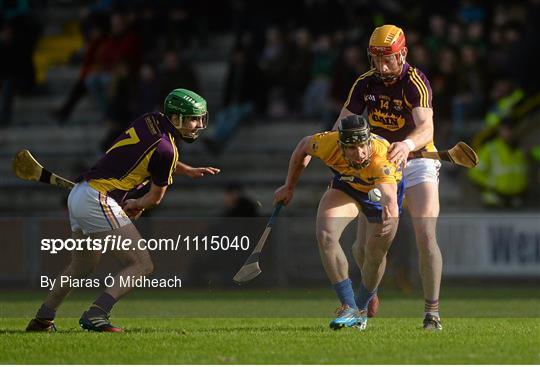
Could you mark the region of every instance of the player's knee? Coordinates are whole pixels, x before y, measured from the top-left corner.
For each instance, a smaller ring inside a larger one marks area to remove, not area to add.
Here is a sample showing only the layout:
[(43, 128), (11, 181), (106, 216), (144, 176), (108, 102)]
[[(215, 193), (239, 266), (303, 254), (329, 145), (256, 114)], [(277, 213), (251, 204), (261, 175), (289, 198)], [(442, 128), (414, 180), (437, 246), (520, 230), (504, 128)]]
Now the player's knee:
[(352, 248), (353, 254), (357, 257), (363, 257), (364, 255), (364, 250), (365, 244), (364, 242), (359, 240), (360, 239), (356, 239), (356, 240), (353, 244)]
[(380, 249), (376, 249), (370, 251), (366, 253), (366, 259), (370, 264), (374, 264), (377, 265), (381, 264), (384, 259), (386, 255), (386, 251)]
[(333, 231), (325, 230), (327, 229), (322, 229), (317, 232), (317, 238), (319, 247), (324, 250), (325, 249), (329, 249), (334, 247), (338, 245), (339, 243), (339, 238)]
[(88, 260), (87, 262), (75, 261), (70, 264), (70, 268), (72, 276), (78, 278), (83, 278), (85, 277), (94, 271), (97, 266), (99, 262), (99, 261)]
[(154, 270), (154, 265), (152, 261), (153, 260), (148, 259), (148, 260), (141, 261), (138, 265), (141, 275), (150, 275)]
[(84, 278), (91, 273), (93, 269), (91, 269), (84, 267), (73, 267), (72, 265), (70, 273), (72, 277), (77, 278)]

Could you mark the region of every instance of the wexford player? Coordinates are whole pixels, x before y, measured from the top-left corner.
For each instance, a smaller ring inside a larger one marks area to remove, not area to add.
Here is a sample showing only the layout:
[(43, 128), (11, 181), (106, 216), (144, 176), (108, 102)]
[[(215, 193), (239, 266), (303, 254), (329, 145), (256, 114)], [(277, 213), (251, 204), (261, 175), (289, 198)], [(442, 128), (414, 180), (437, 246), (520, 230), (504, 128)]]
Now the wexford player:
[[(287, 205), (291, 201), (295, 187), (303, 170), (308, 164), (312, 156), (320, 159), (333, 171), (335, 176), (319, 204), (316, 228), (320, 255), (326, 272), (341, 303), (341, 307), (336, 311), (337, 317), (329, 323), (331, 328), (356, 327), (362, 330), (366, 328), (368, 304), (374, 295), (385, 270), (387, 252), (395, 235), (404, 191), (401, 169), (387, 160), (387, 152), (389, 144), (385, 139), (370, 133), (369, 124), (363, 116), (349, 115), (339, 122), (337, 132), (324, 132), (303, 138), (297, 146), (291, 157), (285, 184), (276, 190), (274, 199)], [(364, 255), (360, 258), (357, 246), (353, 247), (353, 253), (362, 270), (362, 281), (359, 294), (356, 300), (348, 271), (348, 263), (339, 241), (342, 233), (348, 224), (357, 218), (361, 229)], [(368, 200), (368, 192), (377, 187), (383, 195), (379, 203)]]
[[(83, 173), (70, 193), (68, 203), (71, 227), (75, 238), (91, 237), (98, 238), (114, 235), (131, 240), (134, 245), (142, 237), (129, 218), (137, 218), (143, 210), (158, 206), (172, 181), (174, 172), (198, 178), (205, 174), (217, 174), (219, 170), (211, 167), (195, 168), (179, 162), (176, 138), (192, 143), (207, 125), (207, 103), (201, 96), (189, 90), (175, 89), (165, 98), (164, 113), (155, 112), (146, 114), (135, 120), (107, 151), (105, 155), (88, 171)], [(147, 250), (141, 250), (134, 247), (131, 251), (112, 251), (123, 267), (115, 277), (114, 285), (106, 289), (81, 316), (79, 323), (83, 329), (104, 332), (118, 332), (123, 330), (112, 325), (109, 320), (109, 314), (114, 304), (132, 288), (120, 287), (119, 277), (145, 276), (153, 272), (153, 263)], [(27, 327), (27, 331), (56, 331), (54, 323), (56, 311), (72, 288), (66, 286), (60, 287), (58, 279), (38, 311)], [(69, 276), (73, 278), (84, 278), (98, 265), (101, 255), (99, 251), (73, 251), (71, 263), (59, 276)], [(149, 191), (138, 199), (125, 200), (127, 192), (147, 183), (151, 184)]]
[[(406, 62), (407, 50), (403, 29), (393, 25), (385, 25), (375, 29), (370, 38), (368, 52), (371, 64), (371, 69), (359, 77), (353, 85), (334, 128), (342, 118), (352, 114), (361, 114), (367, 109), (368, 119), (373, 132), (392, 142), (387, 156), (392, 163), (399, 164), (406, 162), (409, 152), (419, 150), (436, 151), (433, 141), (433, 124), (432, 93), (429, 82), (422, 72)], [(424, 321), (424, 329), (442, 329), (439, 314), (439, 295), (442, 267), (442, 257), (436, 239), (436, 219), (439, 213), (438, 182), (439, 161), (427, 159), (417, 159), (409, 161), (404, 171), (406, 187), (407, 208), (412, 218), (419, 254), (420, 271), (425, 298)], [(363, 249), (359, 256), (363, 258)], [(365, 244), (359, 243), (361, 249)]]

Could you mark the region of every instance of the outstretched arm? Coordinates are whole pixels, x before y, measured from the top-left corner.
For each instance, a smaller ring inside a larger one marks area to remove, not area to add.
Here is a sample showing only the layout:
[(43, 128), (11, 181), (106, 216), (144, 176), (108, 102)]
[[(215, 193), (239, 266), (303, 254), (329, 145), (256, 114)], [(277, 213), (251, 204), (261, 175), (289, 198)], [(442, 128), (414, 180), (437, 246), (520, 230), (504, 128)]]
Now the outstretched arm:
[(292, 199), (295, 187), (303, 171), (309, 163), (311, 159), (311, 155), (308, 153), (309, 143), (311, 136), (307, 136), (300, 141), (296, 147), (291, 157), (285, 184), (278, 188), (275, 192), (274, 199), (274, 203), (283, 202), (286, 206)]
[(214, 175), (220, 173), (220, 169), (212, 167), (193, 167), (179, 161), (178, 161), (176, 165), (175, 174), (180, 175), (185, 175), (191, 178), (198, 178), (202, 177), (207, 174)]

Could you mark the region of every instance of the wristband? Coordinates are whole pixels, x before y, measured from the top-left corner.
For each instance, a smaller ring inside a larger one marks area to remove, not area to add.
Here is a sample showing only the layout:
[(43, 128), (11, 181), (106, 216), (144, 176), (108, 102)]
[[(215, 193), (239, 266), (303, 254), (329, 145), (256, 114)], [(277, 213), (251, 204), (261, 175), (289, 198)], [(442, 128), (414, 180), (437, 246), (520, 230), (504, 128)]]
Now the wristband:
[(409, 150), (410, 151), (414, 151), (414, 150), (416, 147), (414, 143), (411, 139), (407, 139), (402, 142), (404, 143), (408, 146)]

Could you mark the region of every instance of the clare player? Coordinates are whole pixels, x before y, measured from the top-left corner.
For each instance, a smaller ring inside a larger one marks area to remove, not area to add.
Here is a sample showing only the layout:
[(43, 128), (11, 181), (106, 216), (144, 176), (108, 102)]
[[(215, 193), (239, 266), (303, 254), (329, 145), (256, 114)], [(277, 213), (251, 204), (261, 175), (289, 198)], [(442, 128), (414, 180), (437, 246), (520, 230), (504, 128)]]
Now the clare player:
[[(134, 246), (142, 237), (130, 219), (137, 219), (142, 211), (159, 205), (168, 187), (173, 181), (173, 174), (184, 174), (192, 178), (219, 173), (218, 169), (211, 167), (194, 168), (180, 162), (176, 142), (178, 138), (190, 143), (196, 140), (201, 132), (207, 125), (207, 103), (200, 95), (185, 89), (174, 89), (164, 100), (164, 113), (152, 112), (138, 118), (119, 136), (101, 159), (90, 169), (80, 176), (68, 199), (70, 223), (74, 238), (106, 238), (109, 234), (132, 240)], [(153, 271), (153, 264), (148, 251), (134, 247), (128, 251), (112, 251), (123, 267), (115, 277), (114, 285), (106, 289), (81, 316), (79, 323), (83, 329), (101, 332), (121, 332), (121, 328), (112, 325), (109, 319), (109, 313), (116, 302), (132, 289), (120, 286), (119, 278), (146, 276)], [(101, 255), (99, 251), (72, 251), (71, 262), (58, 277), (56, 283), (27, 327), (27, 331), (56, 331), (54, 321), (57, 309), (72, 289), (67, 286), (59, 287), (61, 275), (73, 278), (85, 278), (99, 263)], [(149, 191), (139, 198), (125, 200), (127, 193), (147, 183), (150, 185)]]
[[(391, 143), (387, 157), (392, 163), (399, 164), (405, 162), (409, 152), (421, 150), (436, 151), (433, 141), (433, 124), (432, 93), (429, 81), (419, 69), (406, 63), (407, 50), (404, 31), (395, 25), (385, 25), (375, 29), (370, 37), (368, 51), (371, 64), (371, 69), (358, 77), (351, 88), (334, 129), (342, 118), (352, 114), (362, 114), (365, 109), (373, 132), (385, 138)], [(419, 255), (419, 265), (425, 299), (423, 328), (429, 330), (441, 330), (442, 326), (439, 315), (439, 296), (442, 268), (442, 256), (436, 240), (436, 222), (439, 212), (438, 181), (439, 161), (427, 159), (416, 159), (408, 162), (404, 172), (406, 187), (406, 207), (412, 219)], [(360, 259), (364, 257), (361, 242)]]
[[(337, 131), (320, 133), (303, 138), (297, 146), (292, 155), (285, 184), (276, 190), (274, 199), (287, 205), (292, 199), (295, 187), (304, 169), (313, 156), (320, 159), (333, 171), (334, 176), (328, 189), (320, 200), (317, 216), (316, 227), (318, 246), (324, 269), (341, 303), (336, 312), (337, 316), (330, 324), (330, 328), (356, 327), (362, 330), (366, 328), (368, 315), (368, 304), (373, 297), (385, 270), (387, 252), (395, 236), (404, 189), (401, 168), (387, 160), (387, 151), (389, 144), (386, 140), (370, 132), (369, 124), (363, 116), (350, 115), (340, 120)], [(346, 226), (358, 217), (358, 234), (361, 238), (353, 247), (353, 253), (356, 261), (362, 272), (362, 280), (359, 292), (356, 298), (348, 272), (348, 262), (339, 241)], [(376, 187), (383, 193), (380, 202), (369, 201), (368, 192)], [(364, 243), (361, 257), (358, 242)]]

